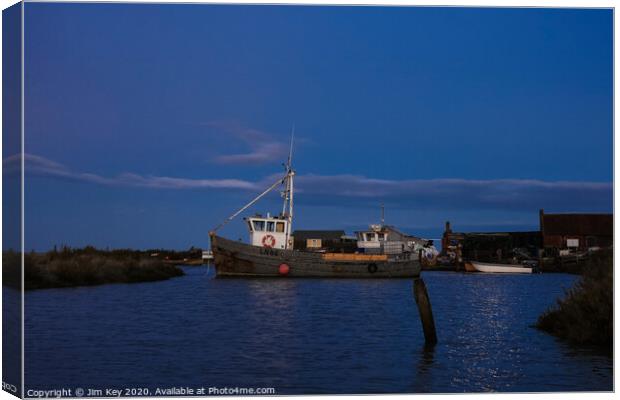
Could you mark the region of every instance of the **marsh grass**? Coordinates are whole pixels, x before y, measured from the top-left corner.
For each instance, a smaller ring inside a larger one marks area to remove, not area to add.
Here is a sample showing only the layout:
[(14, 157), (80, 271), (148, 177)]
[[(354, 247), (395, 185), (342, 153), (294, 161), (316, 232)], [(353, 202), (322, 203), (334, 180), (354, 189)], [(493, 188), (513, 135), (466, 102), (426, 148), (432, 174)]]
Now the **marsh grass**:
[(540, 329), (566, 340), (574, 344), (600, 346), (611, 353), (613, 345), (613, 254), (611, 250), (592, 255), (585, 266), (581, 277), (574, 287), (566, 291), (565, 296), (557, 301), (557, 304), (539, 317), (536, 326)]
[[(59, 251), (55, 250), (44, 253), (25, 253), (24, 258), (24, 284), (26, 290), (34, 289), (97, 285), (109, 283), (128, 283), (156, 281), (183, 275), (183, 271), (176, 266), (167, 264), (162, 260), (137, 251), (125, 250), (102, 251), (89, 246), (83, 249), (72, 249), (64, 247)], [(3, 280), (5, 284), (19, 288), (21, 284), (19, 253), (7, 251), (3, 253)]]

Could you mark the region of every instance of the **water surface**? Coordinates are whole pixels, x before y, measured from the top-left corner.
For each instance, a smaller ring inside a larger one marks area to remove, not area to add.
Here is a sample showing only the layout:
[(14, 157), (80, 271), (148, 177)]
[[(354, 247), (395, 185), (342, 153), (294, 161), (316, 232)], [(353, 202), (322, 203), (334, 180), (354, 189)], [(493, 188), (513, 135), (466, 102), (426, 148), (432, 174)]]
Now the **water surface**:
[(213, 279), (213, 271), (203, 267), (186, 268), (187, 276), (160, 282), (32, 291), (26, 294), (26, 389), (78, 388), (149, 388), (178, 386), (201, 387), (274, 387), (277, 394), (472, 392), (499, 391), (612, 391), (612, 359), (591, 349), (576, 349), (532, 327), (538, 316), (577, 280), (575, 276), (561, 274), (505, 275), (423, 272), (431, 299), (440, 343), (433, 350), (425, 349), (422, 329), (413, 297), (411, 280), (245, 279)]

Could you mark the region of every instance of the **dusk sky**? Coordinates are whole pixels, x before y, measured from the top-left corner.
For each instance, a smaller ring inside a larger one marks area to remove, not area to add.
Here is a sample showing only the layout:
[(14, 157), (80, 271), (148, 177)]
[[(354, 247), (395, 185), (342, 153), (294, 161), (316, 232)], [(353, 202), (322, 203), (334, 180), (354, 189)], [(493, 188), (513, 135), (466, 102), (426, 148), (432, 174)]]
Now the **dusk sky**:
[[(472, 8), (162, 5), (128, 4), (25, 3), (26, 249), (46, 250), (55, 245), (152, 248), (208, 247), (208, 231), (271, 184), (286, 158), (291, 128), (295, 124), (294, 166), (297, 172), (295, 229), (344, 229), (350, 232), (380, 220), (380, 203), (386, 204), (386, 221), (414, 234), (437, 239), (448, 219), (458, 231), (538, 230), (538, 212), (611, 212), (613, 208), (612, 42), (613, 16), (612, 10)], [(240, 217), (219, 232), (226, 237), (248, 239)], [(276, 193), (244, 215), (282, 209)], [(5, 171), (11, 172), (11, 158), (4, 160)]]

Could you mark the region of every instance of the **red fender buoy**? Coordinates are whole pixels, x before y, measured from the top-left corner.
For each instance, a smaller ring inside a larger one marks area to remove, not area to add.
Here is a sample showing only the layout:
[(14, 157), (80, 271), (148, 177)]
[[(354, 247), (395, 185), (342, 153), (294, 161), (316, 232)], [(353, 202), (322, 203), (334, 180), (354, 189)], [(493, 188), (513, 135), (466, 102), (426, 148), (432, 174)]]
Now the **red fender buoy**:
[(287, 264), (283, 263), (284, 264), (280, 264), (279, 269), (279, 274), (282, 275), (288, 275), (290, 268)]

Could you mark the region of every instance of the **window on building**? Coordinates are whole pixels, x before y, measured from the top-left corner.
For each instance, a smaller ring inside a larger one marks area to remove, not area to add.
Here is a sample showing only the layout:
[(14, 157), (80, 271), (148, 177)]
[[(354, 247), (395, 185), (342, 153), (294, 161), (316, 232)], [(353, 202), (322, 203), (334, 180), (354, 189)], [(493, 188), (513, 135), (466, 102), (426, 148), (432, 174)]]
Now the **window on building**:
[(308, 239), (307, 242), (306, 246), (309, 248), (320, 248), (322, 245), (322, 240), (320, 239)]
[(267, 224), (267, 231), (272, 232), (273, 232), (275, 227), (275, 223), (272, 221), (268, 221)]
[(253, 221), (254, 226), (254, 230), (257, 231), (264, 231), (264, 226), (265, 222), (260, 220), (256, 220), (258, 221)]
[(284, 222), (277, 222), (276, 225), (276, 232), (284, 232)]

